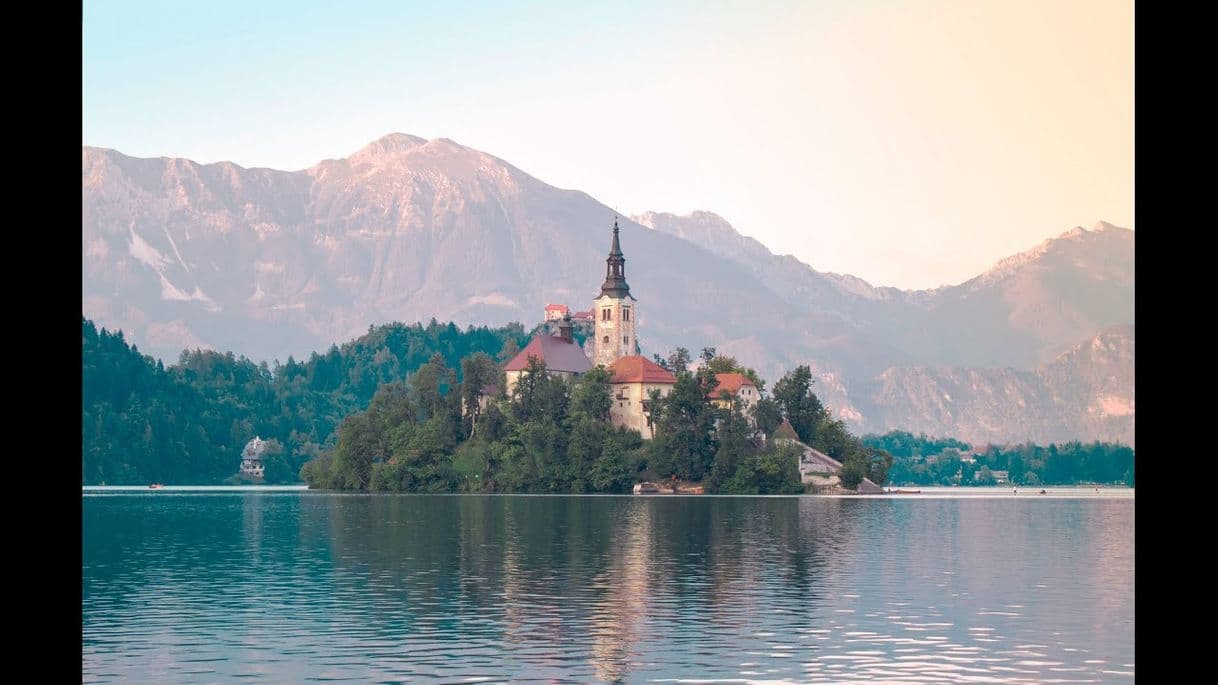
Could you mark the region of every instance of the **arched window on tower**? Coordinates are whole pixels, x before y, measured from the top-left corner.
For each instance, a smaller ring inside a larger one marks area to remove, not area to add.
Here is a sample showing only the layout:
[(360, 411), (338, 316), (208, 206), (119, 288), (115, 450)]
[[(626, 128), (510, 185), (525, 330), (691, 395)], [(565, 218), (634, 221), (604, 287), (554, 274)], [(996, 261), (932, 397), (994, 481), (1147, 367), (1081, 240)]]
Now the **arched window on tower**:
[(622, 321), (630, 321), (630, 309), (627, 307), (622, 307)]
[(608, 344), (609, 342), (609, 335), (608, 337), (607, 335), (603, 337), (603, 342), (604, 344)]

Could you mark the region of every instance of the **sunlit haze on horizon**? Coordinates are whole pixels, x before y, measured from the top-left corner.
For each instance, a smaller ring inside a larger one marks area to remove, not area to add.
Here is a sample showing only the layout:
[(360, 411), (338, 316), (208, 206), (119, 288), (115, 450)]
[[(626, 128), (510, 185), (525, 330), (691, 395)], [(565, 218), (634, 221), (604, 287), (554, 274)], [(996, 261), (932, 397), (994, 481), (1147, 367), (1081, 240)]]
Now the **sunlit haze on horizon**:
[(962, 282), (1007, 257), (1078, 225), (1090, 228), (1099, 221), (1133, 227), (1133, 2), (1110, 1), (977, 3), (964, 0), (915, 1), (526, 3), (286, 2), (139, 3), (85, 1), (83, 18), (83, 142), (140, 157), (168, 156), (294, 170), (351, 153), (391, 131), (447, 139), (493, 154), (551, 185), (583, 191), (623, 213), (712, 211), (779, 254), (790, 253), (819, 270), (853, 274), (876, 284), (920, 289)]

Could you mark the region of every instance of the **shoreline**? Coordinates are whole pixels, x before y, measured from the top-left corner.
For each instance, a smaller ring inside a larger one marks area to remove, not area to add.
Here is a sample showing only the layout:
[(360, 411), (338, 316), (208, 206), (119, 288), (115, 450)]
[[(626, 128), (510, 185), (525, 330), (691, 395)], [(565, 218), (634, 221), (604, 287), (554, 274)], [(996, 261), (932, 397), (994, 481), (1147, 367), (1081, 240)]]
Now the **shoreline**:
[(306, 493), (318, 495), (416, 496), (543, 497), (624, 497), (644, 499), (660, 497), (686, 499), (721, 498), (797, 498), (887, 500), (938, 499), (1135, 499), (1136, 488), (1120, 486), (1101, 487), (1097, 493), (1093, 486), (1053, 486), (1044, 488), (1045, 494), (1040, 494), (1040, 489), (1024, 491), (1014, 494), (1007, 488), (987, 486), (947, 486), (923, 487), (916, 493), (857, 494), (853, 493), (827, 494), (814, 494), (806, 493), (778, 495), (663, 493), (632, 494), (628, 493), (423, 493), (353, 491), (310, 489), (306, 484), (294, 485), (166, 485), (154, 490), (145, 485), (128, 485), (82, 486), (82, 495), (121, 494), (179, 494)]

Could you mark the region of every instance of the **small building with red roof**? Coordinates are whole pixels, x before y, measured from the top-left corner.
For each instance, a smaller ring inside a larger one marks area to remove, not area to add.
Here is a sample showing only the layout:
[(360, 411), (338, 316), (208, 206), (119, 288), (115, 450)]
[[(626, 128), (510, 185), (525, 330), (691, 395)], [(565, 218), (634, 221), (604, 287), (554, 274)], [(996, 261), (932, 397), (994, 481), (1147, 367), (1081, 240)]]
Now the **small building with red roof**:
[(611, 391), (610, 419), (612, 424), (637, 430), (645, 440), (653, 438), (654, 430), (650, 415), (650, 392), (657, 389), (661, 396), (668, 396), (677, 381), (675, 375), (657, 364), (639, 355), (619, 357), (609, 368)]
[(550, 321), (559, 320), (570, 314), (569, 308), (564, 304), (547, 304), (544, 311), (544, 321)]
[(760, 398), (760, 393), (752, 381), (743, 373), (716, 373), (717, 385), (708, 395), (716, 406), (723, 408), (729, 408), (734, 402), (747, 415)]
[(572, 339), (570, 322), (561, 319), (556, 336), (546, 333), (535, 335), (525, 347), (511, 360), (504, 367), (506, 378), (506, 394), (511, 397), (515, 386), (521, 376), (528, 367), (530, 358), (535, 357), (545, 364), (547, 373), (569, 379), (578, 377), (592, 368), (592, 363), (578, 344)]

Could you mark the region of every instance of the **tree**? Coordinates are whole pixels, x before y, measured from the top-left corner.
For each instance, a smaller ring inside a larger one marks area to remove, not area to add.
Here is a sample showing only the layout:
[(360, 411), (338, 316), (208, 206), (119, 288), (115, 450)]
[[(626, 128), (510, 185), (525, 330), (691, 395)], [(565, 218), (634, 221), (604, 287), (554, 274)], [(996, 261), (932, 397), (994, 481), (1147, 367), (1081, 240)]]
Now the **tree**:
[(827, 413), (823, 413), (810, 441), (806, 441), (809, 445), (844, 463), (851, 456), (856, 455), (863, 457), (864, 448), (859, 440), (849, 433), (842, 421), (831, 419)]
[(977, 486), (992, 486), (996, 484), (996, 481), (990, 469), (983, 465), (976, 473), (974, 481)]
[(405, 423), (414, 423), (417, 412), (411, 397), (410, 388), (403, 382), (385, 383), (378, 388), (367, 409), (368, 419), (374, 426), (382, 440), (379, 450), (379, 454), (389, 454), (389, 447), (386, 442), (390, 429)]
[[(494, 329), (473, 326), (463, 332), (450, 325), (391, 324), (372, 328), (360, 338), (312, 356), (303, 364), (290, 356), (284, 364), (265, 365), (233, 354), (187, 349), (170, 366), (141, 354), (116, 332), (112, 334), (82, 318), (82, 440), (82, 473), (86, 482), (131, 483), (163, 482), (218, 483), (232, 475), (240, 459), (241, 447), (255, 434), (284, 445), (283, 454), (266, 460), (268, 482), (290, 482), (296, 478), (304, 460), (316, 457), (319, 449), (333, 450), (338, 443), (337, 426), (349, 415), (367, 409), (382, 385), (401, 382), (439, 353), (449, 368), (475, 352), (498, 353), (508, 339), (519, 342), (524, 334), (518, 325)], [(441, 390), (445, 412), (460, 395)], [(382, 427), (392, 422), (378, 410)], [(146, 422), (149, 441), (143, 440)]]
[(843, 465), (840, 471), (841, 484), (845, 489), (856, 490), (866, 476), (867, 472), (866, 465), (862, 459), (852, 455)]
[(795, 494), (804, 491), (799, 472), (799, 461), (802, 450), (792, 445), (782, 446), (773, 446), (761, 452), (757, 458), (758, 490), (759, 494)]
[(1025, 464), (1022, 456), (1017, 453), (1009, 457), (1008, 466), (1008, 477), (1011, 483), (1016, 484), (1024, 484), (1025, 480)]
[(689, 350), (683, 347), (677, 347), (675, 351), (669, 356), (666, 368), (675, 374), (685, 373), (691, 360)]
[(782, 377), (774, 384), (773, 398), (802, 441), (813, 446), (817, 428), (826, 414), (820, 401), (811, 390), (813, 382), (809, 366), (800, 365), (795, 369)]
[(702, 368), (696, 376), (687, 372), (679, 374), (670, 394), (652, 405), (652, 417), (657, 429), (657, 438), (649, 448), (649, 461), (653, 467), (665, 466), (672, 470), (668, 473), (661, 473), (662, 478), (673, 474), (685, 480), (699, 480), (706, 474), (716, 450), (713, 435), (716, 413), (707, 395), (715, 376)]
[(759, 432), (766, 436), (770, 435), (781, 424), (782, 418), (782, 414), (778, 404), (773, 398), (761, 398), (752, 408), (754, 424)]
[(717, 430), (717, 449), (705, 484), (707, 492), (717, 492), (736, 474), (742, 461), (750, 455), (750, 446), (748, 442), (749, 425), (738, 407), (734, 406), (724, 412)]
[(747, 455), (741, 459), (734, 476), (720, 488), (720, 492), (735, 494), (795, 494), (803, 491), (798, 466), (801, 450), (793, 445), (774, 446), (770, 445), (760, 453)]
[(505, 363), (516, 357), (520, 351), (519, 345), (513, 339), (508, 339), (503, 344), (502, 348), (497, 356), (497, 360), (501, 363)]
[(572, 416), (566, 455), (566, 472), (561, 479), (570, 482), (572, 492), (586, 492), (589, 488), (590, 473), (595, 463), (600, 459), (605, 443), (606, 425), (583, 412), (579, 412)]
[[(746, 368), (739, 364), (735, 358), (728, 356), (716, 354), (708, 363), (707, 367), (716, 374), (733, 373), (740, 373), (749, 379), (757, 389), (759, 394), (763, 392), (765, 387), (765, 382), (754, 369)], [(713, 352), (714, 348), (706, 348)]]
[[(715, 355), (708, 362), (708, 367), (717, 374), (737, 372), (740, 367), (736, 360), (730, 356), (720, 355)], [(713, 351), (713, 348), (706, 348), (709, 349)]]
[(488, 386), (495, 386), (501, 390), (505, 387), (504, 373), (490, 356), (482, 352), (477, 352), (470, 356), (463, 358), (461, 362), (462, 380), (462, 399), (465, 413), (470, 417), (470, 434), (474, 430), (481, 413), (480, 401), (483, 396), (483, 390)]
[(394, 454), (394, 459), (400, 466), (400, 491), (447, 492), (452, 490), (456, 482), (456, 475), (450, 458), (456, 446), (453, 427), (453, 416), (445, 411), (434, 415), (414, 432), (404, 449)]
[(572, 392), (570, 409), (572, 414), (584, 414), (599, 421), (609, 422), (612, 402), (610, 380), (612, 375), (607, 369), (598, 366), (591, 369), (580, 378)]
[(332, 480), (332, 457), (331, 453), (326, 453), (303, 464), (299, 473), (300, 480), (308, 484), (310, 488), (319, 489), (327, 489), (333, 487)]
[(263, 442), (262, 462), (264, 466), (264, 483), (281, 483), (294, 482), (299, 474), (300, 462), (294, 463), (281, 442), (273, 437)]
[(442, 355), (435, 353), (428, 362), (422, 366), (411, 376), (410, 384), (413, 391), (418, 420), (422, 422), (427, 420), (432, 416), (445, 410), (445, 398), (455, 381), (455, 374), (448, 367)]
[(455, 451), (452, 461), (455, 478), (459, 489), (466, 492), (485, 492), (490, 483), (487, 475), (490, 468), (491, 456), (491, 444), (484, 439), (472, 439), (460, 444)]
[(337, 446), (332, 463), (331, 482), (335, 488), (350, 490), (364, 490), (368, 486), (373, 458), (381, 456), (381, 436), (365, 411), (348, 416), (339, 426)]
[(548, 375), (544, 362), (536, 357), (530, 357), (526, 368), (521, 374), (513, 390), (512, 405), (516, 420), (527, 423), (547, 417), (554, 422), (560, 422), (566, 417), (569, 400), (569, 386), (561, 377)]
[(888, 475), (893, 463), (893, 457), (887, 452), (881, 449), (871, 448), (863, 448), (864, 451), (867, 470), (867, 477), (877, 485), (882, 486), (888, 482)]
[(617, 428), (608, 435), (600, 455), (594, 464), (591, 472), (590, 483), (595, 492), (628, 493), (634, 477), (626, 458), (626, 454), (640, 445), (641, 439), (637, 432)]

